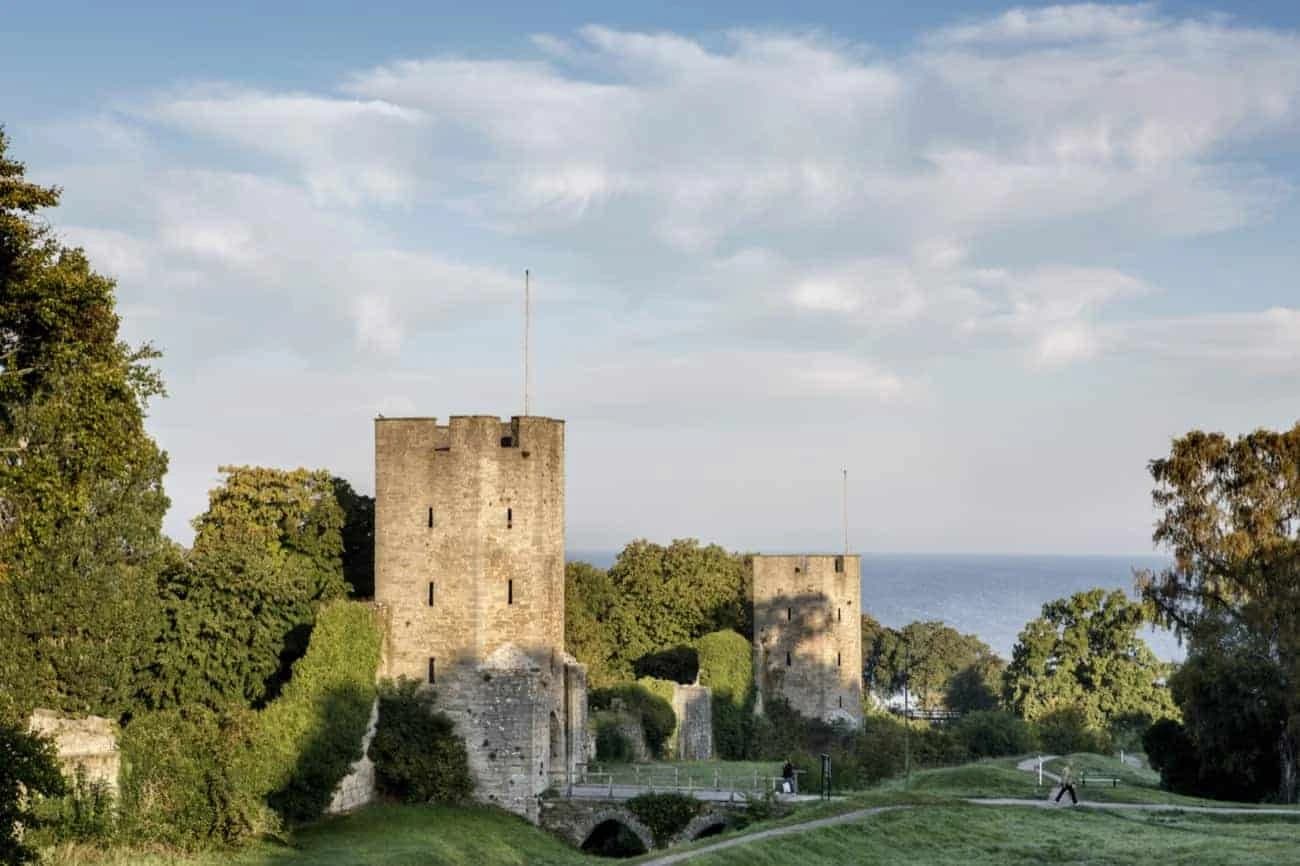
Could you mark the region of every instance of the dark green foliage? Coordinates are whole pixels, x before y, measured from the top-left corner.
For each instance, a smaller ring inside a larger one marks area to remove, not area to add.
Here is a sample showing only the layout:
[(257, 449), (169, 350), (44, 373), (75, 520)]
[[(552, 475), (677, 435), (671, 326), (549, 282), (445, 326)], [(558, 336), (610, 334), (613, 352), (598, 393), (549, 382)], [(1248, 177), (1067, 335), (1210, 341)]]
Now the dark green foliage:
[(374, 548), (375, 502), (374, 497), (358, 494), (346, 480), (336, 477), (332, 479), (336, 498), (343, 512), (344, 520), (341, 533), (343, 546), (342, 555), (343, 578), (350, 588), (350, 597), (358, 599), (372, 599), (374, 594)]
[(703, 810), (703, 803), (694, 797), (673, 793), (646, 793), (628, 800), (625, 807), (652, 831), (656, 847), (664, 847), (696, 817)]
[(183, 709), (163, 710), (135, 717), (124, 729), (121, 744), (123, 766), (120, 784), (121, 824), (125, 836), (137, 842), (167, 844), (189, 849), (237, 842), (275, 827), (250, 779), (244, 776), (244, 758), (254, 750), (255, 714), (243, 709), (220, 712), (197, 706)]
[(64, 247), (38, 211), (57, 205), (60, 191), (25, 182), (23, 165), (5, 158), (8, 141), (0, 131), (0, 684), (0, 710), (22, 717), (37, 704), (66, 712), (118, 716), (130, 708), (159, 625), (156, 582), (159, 558), (166, 546), (160, 525), (168, 504), (161, 485), (167, 458), (144, 429), (147, 400), (164, 393), (161, 380), (151, 363), (158, 355), (149, 346), (133, 347), (121, 341), (112, 280), (94, 272), (83, 251)]
[(1044, 604), (1043, 615), (1027, 624), (1020, 634), (1004, 678), (1005, 699), (1008, 707), (1032, 722), (1054, 712), (1079, 710), (1084, 716), (1085, 727), (1106, 732), (1114, 720), (1139, 714), (1155, 719), (1177, 716), (1170, 692), (1163, 682), (1168, 668), (1157, 659), (1137, 633), (1151, 621), (1150, 607), (1130, 601), (1123, 592), (1096, 589)]
[(984, 710), (967, 713), (951, 727), (950, 732), (955, 739), (964, 745), (972, 758), (996, 757), (1028, 753), (1034, 749), (1035, 741), (1030, 725), (1014, 714), (993, 710)]
[(619, 722), (616, 717), (596, 719), (596, 759), (601, 762), (608, 763), (629, 763), (635, 759), (635, 755), (632, 745), (621, 730)]
[(868, 614), (862, 614), (862, 642), (865, 686), (884, 699), (902, 690), (907, 679), (915, 706), (929, 709), (948, 708), (963, 711), (992, 708), (997, 700), (989, 693), (1000, 675), (1002, 662), (987, 645), (973, 635), (964, 635), (940, 621), (917, 621), (897, 630), (884, 626)]
[(1112, 744), (1108, 732), (1092, 724), (1086, 712), (1080, 707), (1063, 707), (1049, 711), (1040, 717), (1032, 724), (1039, 743), (1044, 752), (1060, 755), (1084, 752), (1106, 755), (1112, 751)]
[(1143, 737), (1142, 745), (1152, 768), (1160, 773), (1162, 788), (1179, 793), (1196, 794), (1199, 788), (1200, 764), (1195, 745), (1183, 725), (1173, 719), (1164, 719), (1152, 724)]
[(116, 799), (107, 782), (101, 779), (89, 779), (83, 767), (79, 765), (65, 793), (59, 797), (35, 798), (34, 807), (40, 816), (40, 823), (44, 828), (44, 834), (55, 840), (106, 841), (112, 838), (116, 830)]
[[(35, 861), (35, 853), (23, 844), (22, 833), (39, 825), (41, 819), (28, 807), (32, 796), (54, 797), (62, 795), (66, 788), (52, 743), (28, 731), (23, 726), (0, 719), (0, 864), (20, 864)], [(0, 161), (0, 181), (4, 178), (4, 163)], [(3, 139), (0, 137), (0, 156), (3, 156)]]
[(700, 660), (695, 647), (679, 646), (647, 654), (633, 663), (634, 673), (638, 679), (646, 677), (670, 681), (687, 685), (695, 683), (700, 671)]
[[(1153, 539), (1174, 554), (1174, 568), (1141, 576), (1144, 596), (1159, 612), (1160, 619), (1189, 639), (1189, 660), (1180, 702), (1188, 732), (1202, 761), (1202, 785), (1215, 777), (1244, 791), (1258, 791), (1269, 777), (1277, 784), (1270, 797), (1289, 803), (1296, 802), (1300, 780), (1300, 426), (1282, 432), (1260, 430), (1232, 439), (1222, 434), (1193, 431), (1173, 441), (1169, 455), (1150, 462), (1154, 504), (1161, 512)], [(1262, 765), (1270, 753), (1276, 769), (1266, 771)]]
[(376, 693), (374, 683), (380, 655), (381, 633), (372, 608), (356, 602), (338, 600), (324, 605), (318, 614), (305, 655), (293, 665), (292, 677), (278, 698), (258, 713), (254, 748), (250, 751), (247, 772), (257, 791), (266, 793), (268, 802), (285, 821), (296, 823), (311, 820), (322, 814), (337, 786), (353, 762), (361, 757), (361, 745)]
[(749, 751), (752, 729), (754, 697), (753, 652), (749, 640), (733, 630), (722, 630), (705, 635), (696, 642), (699, 664), (699, 682), (712, 689), (712, 718), (715, 750), (720, 758), (731, 760), (743, 759)]
[(334, 484), (328, 472), (223, 466), (226, 482), (211, 492), (208, 511), (194, 521), (197, 532), (191, 554), (166, 572), (163, 590), (170, 623), (160, 644), (152, 697), (158, 707), (204, 703), (216, 707), (233, 703), (259, 705), (273, 699), (288, 678), (291, 664), (304, 653), (318, 606), (346, 595), (341, 562), (343, 513), (334, 494)]
[(598, 687), (633, 678), (635, 661), (657, 652), (689, 644), (710, 631), (733, 629), (747, 635), (750, 629), (750, 574), (744, 556), (729, 553), (717, 545), (702, 546), (695, 539), (679, 539), (665, 546), (638, 539), (625, 547), (608, 573), (584, 563), (571, 563), (566, 570), (566, 644), (578, 659), (589, 666), (589, 683)]
[(1286, 677), (1268, 653), (1267, 642), (1242, 626), (1222, 628), (1213, 633), (1204, 621), (1183, 665), (1170, 681), (1173, 692), (1183, 711), (1185, 731), (1193, 744), (1197, 778), (1189, 785), (1186, 776), (1171, 772), (1169, 781), (1174, 790), (1223, 799), (1254, 801), (1279, 798), (1280, 782), (1279, 740), (1286, 731), (1289, 715)]
[(378, 726), (368, 754), (375, 764), (377, 782), (383, 793), (407, 803), (458, 803), (469, 798), (473, 787), (465, 744), (455, 733), (453, 721), (443, 713), (434, 712), (435, 695), (413, 680), (402, 679), (395, 682), (385, 682), (380, 684)]
[(662, 757), (664, 749), (676, 727), (676, 717), (669, 700), (652, 691), (658, 682), (647, 678), (635, 683), (622, 683), (614, 686), (592, 690), (589, 694), (589, 704), (592, 710), (613, 710), (615, 701), (620, 701), (624, 710), (640, 717), (648, 751), (657, 757)]

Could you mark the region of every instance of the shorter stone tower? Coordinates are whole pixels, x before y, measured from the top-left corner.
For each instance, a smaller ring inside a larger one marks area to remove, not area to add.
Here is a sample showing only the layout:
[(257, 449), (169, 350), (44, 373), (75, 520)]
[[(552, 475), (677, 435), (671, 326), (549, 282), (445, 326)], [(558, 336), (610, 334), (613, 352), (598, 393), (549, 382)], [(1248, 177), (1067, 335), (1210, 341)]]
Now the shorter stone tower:
[(417, 679), (438, 692), (438, 707), (452, 717), (466, 742), (478, 797), (537, 821), (539, 796), (549, 785), (564, 783), (585, 754), (586, 670), (564, 650), (565, 559), (564, 421), (524, 415), (504, 422), (493, 416), (453, 416), (445, 426), (430, 418), (378, 418), (375, 425), (376, 469), (375, 596), (387, 613), (385, 675)]
[(843, 720), (859, 728), (862, 721), (862, 682), (860, 557), (856, 555), (756, 555), (752, 557), (755, 679), (760, 701), (779, 695), (803, 715), (828, 721)]

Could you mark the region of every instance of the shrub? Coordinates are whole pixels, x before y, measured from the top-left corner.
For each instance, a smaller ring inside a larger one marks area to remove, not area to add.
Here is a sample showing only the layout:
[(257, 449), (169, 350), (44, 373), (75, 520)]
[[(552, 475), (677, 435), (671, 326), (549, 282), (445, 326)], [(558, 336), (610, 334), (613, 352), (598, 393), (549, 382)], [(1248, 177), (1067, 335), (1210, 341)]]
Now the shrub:
[(374, 685), (382, 638), (371, 607), (360, 603), (339, 600), (321, 607), (305, 655), (293, 665), (291, 678), (278, 697), (258, 714), (254, 748), (249, 752), (247, 773), (255, 787), (284, 820), (303, 823), (319, 816), (329, 804), (333, 791), (362, 753), (361, 748), (376, 693)]
[(1021, 754), (1032, 751), (1035, 745), (1032, 731), (1028, 723), (1014, 714), (995, 710), (969, 712), (953, 725), (951, 733), (965, 748), (972, 758), (982, 758)]
[(446, 714), (434, 711), (435, 695), (415, 681), (403, 678), (395, 682), (382, 682), (379, 691), (379, 715), (377, 729), (367, 754), (374, 762), (378, 786), (386, 794), (408, 803), (456, 803), (469, 798), (473, 788), (465, 744), (455, 733), (453, 722)]
[[(639, 715), (648, 749), (657, 757), (661, 757), (665, 747), (676, 727), (676, 717), (671, 705), (672, 684), (649, 678), (645, 678), (635, 683), (624, 683), (601, 689), (592, 690), (589, 694), (589, 705), (594, 710), (611, 709), (614, 701), (619, 699), (628, 711)], [(662, 696), (666, 690), (668, 697)]]
[(115, 832), (116, 804), (112, 790), (106, 780), (89, 778), (83, 766), (78, 766), (62, 797), (39, 798), (33, 803), (40, 816), (40, 823), (48, 829), (49, 836), (57, 840), (109, 840)]
[(664, 847), (679, 833), (702, 811), (703, 803), (694, 797), (673, 793), (651, 793), (639, 795), (627, 801), (626, 806), (635, 816), (651, 830), (656, 846)]
[(644, 655), (633, 663), (634, 674), (639, 678), (647, 677), (665, 680), (683, 684), (691, 684), (696, 681), (700, 670), (700, 660), (695, 648), (688, 646), (678, 646)]
[(699, 682), (712, 689), (712, 718), (715, 750), (720, 758), (731, 760), (741, 759), (746, 756), (753, 733), (754, 678), (753, 671), (753, 651), (749, 641), (736, 631), (724, 630), (704, 635), (696, 642), (699, 664)]
[(29, 808), (29, 795), (58, 796), (65, 792), (65, 783), (60, 771), (54, 747), (50, 741), (26, 730), (24, 726), (0, 719), (0, 863), (21, 864), (36, 860), (35, 852), (23, 844), (22, 830), (38, 825), (39, 819)]
[(1037, 738), (1042, 749), (1047, 752), (1060, 755), (1082, 752), (1108, 754), (1112, 751), (1109, 733), (1089, 725), (1084, 709), (1076, 707), (1068, 707), (1052, 711), (1039, 718), (1035, 723)]
[(1195, 744), (1182, 724), (1174, 720), (1164, 719), (1151, 725), (1143, 737), (1142, 743), (1151, 767), (1159, 772), (1161, 777), (1161, 786), (1167, 790), (1183, 793), (1198, 793), (1198, 782), (1200, 771), (1200, 763)]
[(121, 741), (122, 771), (120, 786), (121, 820), (124, 833), (134, 841), (192, 848), (215, 843), (226, 844), (237, 842), (256, 832), (275, 828), (274, 816), (268, 814), (255, 787), (238, 766), (253, 747), (254, 713), (240, 708), (222, 713), (198, 705), (190, 708), (164, 710), (136, 717), (125, 727)]
[(620, 729), (620, 724), (616, 718), (604, 718), (597, 721), (596, 730), (596, 759), (602, 762), (613, 763), (628, 763), (634, 760), (635, 756), (632, 744)]

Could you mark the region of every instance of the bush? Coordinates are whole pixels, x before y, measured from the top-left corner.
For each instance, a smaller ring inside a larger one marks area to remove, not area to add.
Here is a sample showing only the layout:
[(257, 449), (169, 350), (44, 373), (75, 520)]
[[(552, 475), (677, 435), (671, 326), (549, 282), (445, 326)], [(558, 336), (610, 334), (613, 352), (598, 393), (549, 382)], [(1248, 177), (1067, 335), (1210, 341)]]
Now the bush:
[(749, 641), (736, 631), (724, 630), (707, 634), (697, 641), (700, 684), (712, 689), (712, 718), (715, 751), (720, 758), (730, 760), (743, 759), (749, 751), (753, 732), (754, 685), (753, 662), (753, 651)]
[(58, 841), (75, 840), (82, 841), (111, 839), (116, 829), (116, 801), (108, 782), (101, 779), (89, 779), (83, 766), (78, 767), (63, 797), (39, 798), (34, 801), (34, 806), (40, 817), (40, 824), (47, 828), (49, 837)]
[(1084, 710), (1075, 706), (1052, 711), (1041, 717), (1034, 723), (1040, 747), (1046, 752), (1061, 755), (1085, 752), (1105, 755), (1113, 751), (1109, 733), (1089, 725)]
[(416, 681), (404, 678), (395, 682), (383, 682), (379, 690), (379, 715), (377, 728), (368, 753), (375, 766), (377, 783), (381, 791), (406, 803), (457, 803), (469, 798), (473, 788), (465, 744), (454, 732), (454, 723), (446, 714), (433, 711), (435, 695)]
[(699, 675), (700, 667), (699, 657), (695, 648), (688, 646), (679, 646), (644, 655), (633, 663), (634, 674), (639, 678), (649, 677), (684, 684), (693, 684)]
[(635, 756), (632, 744), (620, 729), (620, 724), (616, 718), (605, 718), (597, 721), (596, 728), (596, 757), (598, 761), (609, 763), (628, 763), (634, 760)]
[(346, 775), (352, 763), (361, 757), (362, 742), (376, 693), (374, 685), (382, 638), (371, 607), (360, 603), (339, 600), (320, 608), (305, 655), (294, 664), (291, 678), (277, 699), (258, 714), (255, 746), (249, 754), (248, 774), (255, 787), (283, 819), (292, 823), (313, 820), (325, 811), (338, 784)]
[(702, 811), (703, 803), (694, 797), (673, 793), (651, 793), (639, 795), (627, 801), (626, 806), (635, 816), (651, 830), (657, 847), (664, 847), (679, 833)]
[(1011, 713), (994, 710), (988, 710), (968, 713), (955, 723), (951, 730), (952, 736), (963, 745), (972, 758), (996, 757), (1028, 753), (1034, 750), (1035, 744), (1032, 730), (1027, 722)]
[(1160, 773), (1162, 787), (1167, 790), (1182, 793), (1199, 793), (1198, 786), (1200, 771), (1200, 760), (1193, 741), (1183, 725), (1174, 720), (1164, 719), (1151, 725), (1143, 737), (1142, 743), (1151, 767)]
[(39, 825), (39, 819), (29, 808), (29, 794), (56, 796), (63, 794), (66, 788), (51, 741), (25, 730), (25, 726), (0, 719), (0, 863), (19, 864), (35, 861), (36, 855), (22, 840), (23, 829)]
[(136, 717), (125, 727), (121, 741), (122, 771), (120, 784), (121, 820), (125, 835), (137, 842), (166, 844), (186, 848), (237, 842), (256, 832), (275, 829), (274, 816), (267, 813), (258, 792), (239, 766), (253, 749), (254, 713), (241, 709), (222, 713), (200, 706), (188, 708), (164, 710)]
[[(645, 678), (635, 683), (624, 683), (601, 689), (592, 690), (589, 694), (589, 706), (594, 710), (611, 709), (615, 700), (620, 700), (625, 709), (640, 716), (647, 747), (655, 757), (662, 757), (666, 745), (676, 727), (676, 717), (671, 705), (672, 684), (649, 678)], [(662, 696), (666, 690), (669, 698)]]

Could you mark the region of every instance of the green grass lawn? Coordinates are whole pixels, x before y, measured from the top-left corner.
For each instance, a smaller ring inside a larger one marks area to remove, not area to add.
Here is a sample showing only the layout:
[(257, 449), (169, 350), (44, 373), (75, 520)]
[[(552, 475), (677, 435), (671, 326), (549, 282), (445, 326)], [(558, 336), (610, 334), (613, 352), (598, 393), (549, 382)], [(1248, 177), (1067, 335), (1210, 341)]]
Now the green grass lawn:
[(289, 845), (261, 841), (240, 849), (188, 855), (120, 849), (106, 854), (89, 847), (66, 847), (46, 852), (43, 862), (63, 866), (82, 864), (89, 866), (211, 866), (439, 866), (565, 866), (607, 863), (611, 861), (586, 856), (522, 820), (493, 809), (380, 805), (347, 816), (330, 819), (295, 833)]
[(905, 863), (920, 866), (1024, 866), (1058, 863), (1115, 866), (1154, 866), (1158, 864), (1196, 864), (1200, 866), (1269, 866), (1300, 861), (1300, 825), (1286, 818), (1248, 817), (1243, 820), (1184, 815), (1134, 815), (1075, 810), (948, 806), (886, 813), (857, 824), (818, 830), (792, 837), (763, 841), (700, 857), (691, 863), (703, 866), (779, 866), (793, 862), (805, 866)]

